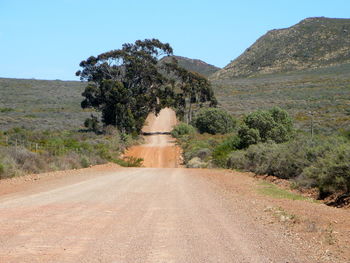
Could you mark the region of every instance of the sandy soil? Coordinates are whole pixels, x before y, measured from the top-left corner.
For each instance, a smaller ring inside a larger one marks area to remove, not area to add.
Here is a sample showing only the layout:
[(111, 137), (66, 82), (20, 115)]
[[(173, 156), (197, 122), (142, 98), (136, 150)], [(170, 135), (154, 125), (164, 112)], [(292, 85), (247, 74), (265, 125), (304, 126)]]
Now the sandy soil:
[[(92, 168), (33, 176), (0, 182), (0, 262), (182, 262), (350, 262), (350, 211), (312, 202), (277, 199), (263, 195), (257, 191), (261, 186), (260, 181), (249, 174), (223, 170), (172, 168), (121, 168), (110, 164)], [(165, 146), (174, 147), (168, 139), (159, 136), (150, 139), (144, 147), (156, 147), (159, 139), (160, 149)], [(152, 162), (155, 157), (146, 160), (150, 166), (173, 166), (176, 162), (162, 159)]]
[(154, 133), (169, 133), (177, 122), (175, 112), (168, 108), (163, 109), (157, 117), (153, 114), (150, 114), (146, 120), (146, 124), (142, 131), (151, 135), (144, 136), (145, 144), (132, 147), (125, 153), (125, 156), (131, 156), (144, 159), (143, 164), (144, 167), (162, 168), (173, 168), (180, 167), (180, 148), (175, 144), (175, 140), (169, 135), (165, 134), (151, 134)]

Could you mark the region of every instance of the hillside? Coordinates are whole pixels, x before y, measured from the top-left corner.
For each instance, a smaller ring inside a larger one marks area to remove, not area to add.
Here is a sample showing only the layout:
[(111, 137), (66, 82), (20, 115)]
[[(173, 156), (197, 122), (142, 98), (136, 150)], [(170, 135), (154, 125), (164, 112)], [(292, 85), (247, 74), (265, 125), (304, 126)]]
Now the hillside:
[(316, 68), (342, 64), (350, 62), (350, 19), (338, 19), (319, 17), (314, 18), (308, 18), (293, 26), (285, 29), (272, 30), (260, 38), (240, 56), (229, 64), (223, 69), (215, 73), (211, 78), (216, 80), (270, 73), (285, 72), (310, 68)]
[(23, 127), (34, 129), (45, 129), (80, 128), (86, 118), (90, 116), (90, 112), (83, 111), (79, 105), (83, 98), (81, 95), (84, 89), (85, 84), (81, 82), (77, 81), (44, 80), (26, 79), (18, 79), (0, 78), (0, 89), (1, 93), (0, 100), (0, 130), (7, 129), (13, 127)]
[(340, 129), (349, 129), (350, 125), (350, 63), (345, 64), (315, 69), (302, 70), (286, 73), (264, 74), (248, 78), (237, 78), (216, 80), (212, 81), (215, 93), (220, 105), (236, 116), (242, 115), (258, 109), (267, 109), (275, 106), (279, 106), (285, 109), (294, 117), (296, 126), (305, 131), (310, 131), (311, 111), (314, 117), (314, 127), (316, 133), (323, 133), (329, 134)]
[[(214, 73), (221, 69), (217, 67), (209, 64), (201, 60), (188, 58), (179, 56), (172, 56), (178, 60), (179, 65), (188, 70), (196, 72), (208, 77), (209, 76)], [(164, 57), (161, 61), (161, 62), (165, 62), (170, 60), (173, 57)]]

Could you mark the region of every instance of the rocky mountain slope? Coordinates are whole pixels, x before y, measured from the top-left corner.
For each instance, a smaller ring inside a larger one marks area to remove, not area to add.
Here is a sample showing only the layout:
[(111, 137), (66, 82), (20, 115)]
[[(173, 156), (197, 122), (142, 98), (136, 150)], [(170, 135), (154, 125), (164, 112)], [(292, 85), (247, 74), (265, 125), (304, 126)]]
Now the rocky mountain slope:
[[(179, 56), (172, 56), (178, 60), (179, 65), (188, 70), (200, 73), (201, 74), (208, 77), (210, 75), (221, 69), (217, 67), (209, 64), (201, 60), (188, 58)], [(161, 61), (161, 62), (165, 62), (170, 60), (173, 57), (164, 57)]]
[(240, 56), (221, 70), (212, 75), (211, 79), (223, 79), (271, 73), (292, 71), (310, 68), (316, 68), (341, 64), (350, 62), (350, 19), (337, 19), (320, 17), (308, 18), (291, 27), (284, 29), (272, 30), (260, 38)]

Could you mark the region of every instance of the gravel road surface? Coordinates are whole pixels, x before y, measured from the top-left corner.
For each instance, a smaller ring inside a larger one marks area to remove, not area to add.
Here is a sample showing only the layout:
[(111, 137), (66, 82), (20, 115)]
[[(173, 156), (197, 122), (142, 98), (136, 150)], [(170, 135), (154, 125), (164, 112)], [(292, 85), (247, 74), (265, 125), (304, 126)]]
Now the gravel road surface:
[[(349, 213), (322, 205), (303, 201), (276, 201), (271, 198), (261, 196), (256, 190), (259, 184), (257, 180), (245, 174), (223, 170), (173, 168), (179, 166), (178, 151), (168, 135), (154, 135), (146, 138), (146, 144), (131, 149), (128, 153), (145, 158), (147, 168), (120, 168), (112, 166), (101, 169), (93, 168), (69, 172), (64, 175), (28, 184), (28, 187), (18, 188), (0, 195), (0, 262), (113, 262), (117, 263), (156, 262), (168, 263), (173, 262), (285, 262), (346, 262), (347, 258), (339, 252), (333, 251), (311, 239), (321, 233), (310, 228), (308, 232), (305, 216), (308, 211), (313, 211), (308, 220), (314, 216), (316, 230), (327, 223), (317, 221), (318, 213), (323, 213), (329, 221), (335, 215), (338, 222), (349, 221)], [(175, 120), (172, 111), (165, 109), (158, 118), (154, 116), (148, 127), (150, 132), (156, 131), (167, 132)], [(299, 213), (298, 231), (291, 222), (279, 222), (274, 213), (276, 207), (283, 207)], [(9, 187), (10, 182), (0, 183), (0, 188)], [(159, 119), (168, 126), (159, 126)], [(345, 250), (345, 245), (335, 248)], [(164, 152), (171, 153), (164, 158)]]

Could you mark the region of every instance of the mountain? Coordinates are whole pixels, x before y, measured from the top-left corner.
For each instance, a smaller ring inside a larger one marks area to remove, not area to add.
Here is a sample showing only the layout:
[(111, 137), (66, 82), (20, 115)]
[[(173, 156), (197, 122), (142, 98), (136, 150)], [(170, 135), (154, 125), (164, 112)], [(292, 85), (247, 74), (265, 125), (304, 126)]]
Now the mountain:
[(286, 72), (311, 68), (317, 68), (337, 65), (350, 62), (350, 19), (340, 19), (319, 17), (305, 19), (293, 26), (285, 29), (272, 30), (260, 38), (241, 55), (211, 77), (213, 79), (223, 79), (271, 73)]
[(169, 60), (173, 57), (178, 61), (179, 65), (188, 70), (196, 72), (208, 77), (210, 75), (221, 69), (217, 67), (209, 64), (201, 60), (197, 59), (192, 59), (184, 57), (179, 56), (175, 56), (169, 57), (169, 56), (161, 59), (161, 63), (164, 62), (171, 61)]

